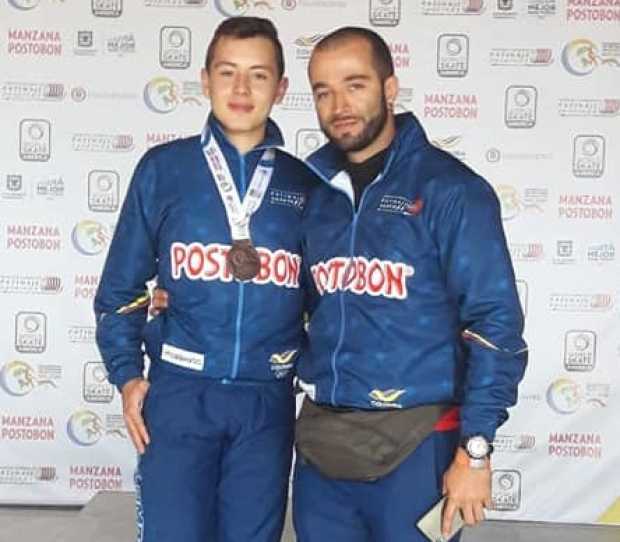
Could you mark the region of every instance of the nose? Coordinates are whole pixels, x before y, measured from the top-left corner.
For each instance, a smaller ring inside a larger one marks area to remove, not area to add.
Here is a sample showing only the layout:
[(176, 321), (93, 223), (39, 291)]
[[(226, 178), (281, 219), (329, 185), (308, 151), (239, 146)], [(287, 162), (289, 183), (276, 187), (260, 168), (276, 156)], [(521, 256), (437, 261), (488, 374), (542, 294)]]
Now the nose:
[(245, 95), (249, 94), (250, 90), (249, 84), (249, 80), (248, 76), (242, 73), (236, 75), (234, 82), (233, 90), (236, 94)]
[(344, 92), (334, 92), (333, 105), (334, 110), (333, 111), (335, 115), (339, 115), (350, 112), (348, 99)]

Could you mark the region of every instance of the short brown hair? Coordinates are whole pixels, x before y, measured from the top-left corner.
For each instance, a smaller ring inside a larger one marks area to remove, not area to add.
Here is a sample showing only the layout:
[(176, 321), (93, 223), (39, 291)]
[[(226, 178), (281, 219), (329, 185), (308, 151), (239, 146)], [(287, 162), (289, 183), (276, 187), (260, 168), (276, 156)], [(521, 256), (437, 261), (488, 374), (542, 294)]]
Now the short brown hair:
[(275, 51), (275, 56), (278, 72), (278, 77), (282, 78), (284, 71), (284, 62), (283, 49), (276, 29), (272, 22), (268, 19), (256, 17), (232, 17), (223, 21), (217, 28), (207, 49), (205, 64), (205, 68), (208, 70), (212, 62), (216, 45), (220, 38), (225, 37), (231, 37), (239, 39), (245, 39), (257, 37), (262, 37), (268, 40), (273, 44)]
[(380, 35), (369, 29), (361, 27), (346, 26), (338, 29), (330, 33), (321, 39), (315, 46), (314, 50), (323, 50), (343, 43), (351, 39), (360, 38), (368, 42), (371, 47), (373, 62), (375, 69), (382, 81), (395, 74), (392, 56), (389, 47)]

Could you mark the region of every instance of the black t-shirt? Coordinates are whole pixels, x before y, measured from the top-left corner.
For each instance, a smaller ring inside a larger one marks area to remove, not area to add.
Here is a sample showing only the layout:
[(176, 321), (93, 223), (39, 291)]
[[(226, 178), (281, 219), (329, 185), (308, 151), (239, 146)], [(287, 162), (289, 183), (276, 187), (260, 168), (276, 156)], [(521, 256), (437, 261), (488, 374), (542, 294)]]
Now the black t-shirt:
[(385, 160), (387, 153), (388, 147), (363, 162), (359, 163), (346, 162), (344, 168), (351, 178), (353, 188), (355, 197), (355, 207), (357, 210), (364, 189), (372, 182), (383, 169)]

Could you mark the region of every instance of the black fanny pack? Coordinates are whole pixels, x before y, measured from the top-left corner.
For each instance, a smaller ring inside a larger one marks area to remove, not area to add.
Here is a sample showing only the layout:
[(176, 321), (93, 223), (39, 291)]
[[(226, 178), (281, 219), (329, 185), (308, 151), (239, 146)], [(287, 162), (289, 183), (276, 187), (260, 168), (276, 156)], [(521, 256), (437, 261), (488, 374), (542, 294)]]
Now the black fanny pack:
[(408, 409), (374, 410), (343, 409), (315, 404), (306, 397), (296, 424), (295, 434), (297, 454), (329, 478), (357, 481), (371, 481), (384, 476), (394, 470), (433, 430), (436, 423), (451, 405), (427, 405)]

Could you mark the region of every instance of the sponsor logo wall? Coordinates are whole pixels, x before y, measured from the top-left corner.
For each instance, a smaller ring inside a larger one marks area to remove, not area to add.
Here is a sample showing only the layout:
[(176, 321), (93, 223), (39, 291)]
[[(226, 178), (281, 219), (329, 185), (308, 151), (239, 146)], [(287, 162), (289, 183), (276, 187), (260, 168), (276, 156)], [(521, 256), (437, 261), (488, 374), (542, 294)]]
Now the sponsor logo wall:
[[(493, 479), (493, 518), (593, 523), (602, 518), (620, 523), (614, 504), (620, 496), (617, 468), (620, 456), (616, 414), (620, 406), (620, 267), (616, 249), (620, 243), (620, 128), (620, 2), (616, 0), (102, 0), (71, 2), (55, 0), (3, 0), (0, 6), (0, 124), (4, 138), (0, 156), (0, 321), (3, 331), (0, 356), (0, 503), (84, 504), (100, 489), (132, 490), (135, 455), (123, 423), (118, 392), (109, 384), (96, 347), (92, 306), (105, 256), (135, 163), (146, 149), (200, 131), (210, 105), (201, 92), (199, 73), (213, 28), (226, 17), (245, 14), (269, 17), (278, 25), (285, 50), (291, 90), (273, 114), (284, 130), (289, 151), (303, 158), (323, 144), (306, 78), (307, 62), (315, 43), (338, 24), (367, 25), (382, 34), (390, 46), (401, 88), (395, 110), (416, 112), (432, 142), (485, 176), (497, 192), (521, 296), (531, 360), (517, 406), (497, 435)], [(391, 196), (380, 204), (382, 212), (407, 212), (412, 203)], [(373, 285), (381, 275), (358, 261), (359, 284)], [(302, 206), (295, 194), (271, 193), (272, 202)], [(395, 282), (383, 294), (397, 296), (406, 291)], [(339, 287), (324, 280), (325, 290)]]

